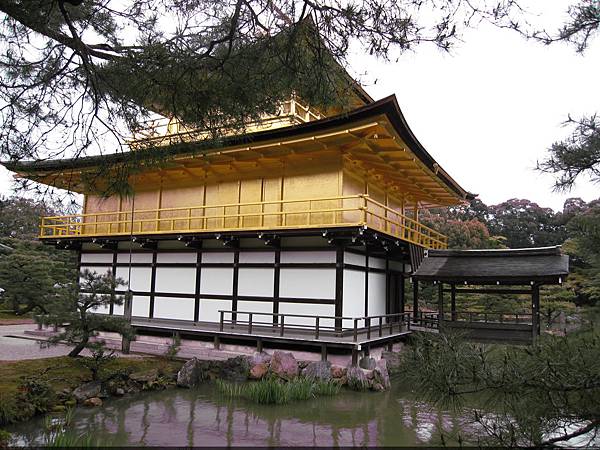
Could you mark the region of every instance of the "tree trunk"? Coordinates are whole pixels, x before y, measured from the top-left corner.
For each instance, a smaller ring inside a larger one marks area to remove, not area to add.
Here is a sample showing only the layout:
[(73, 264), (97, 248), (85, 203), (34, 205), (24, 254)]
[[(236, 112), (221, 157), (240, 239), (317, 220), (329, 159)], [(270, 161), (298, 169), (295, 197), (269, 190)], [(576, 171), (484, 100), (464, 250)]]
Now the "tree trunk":
[(81, 342), (76, 345), (68, 355), (70, 357), (75, 357), (79, 356), (80, 352), (85, 348), (88, 342), (89, 338), (88, 336), (84, 336)]

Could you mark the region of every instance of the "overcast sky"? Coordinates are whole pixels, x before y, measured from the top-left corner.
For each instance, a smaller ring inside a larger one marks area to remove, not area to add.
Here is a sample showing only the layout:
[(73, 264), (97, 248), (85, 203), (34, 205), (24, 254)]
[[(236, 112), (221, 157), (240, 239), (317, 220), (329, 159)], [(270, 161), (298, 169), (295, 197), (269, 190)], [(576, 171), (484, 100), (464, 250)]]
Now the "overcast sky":
[[(417, 47), (415, 52), (403, 54), (397, 62), (386, 63), (362, 56), (354, 56), (350, 61), (354, 74), (367, 74), (361, 77), (367, 90), (376, 100), (394, 93), (412, 130), (431, 155), (466, 189), (477, 194), (486, 204), (495, 204), (510, 198), (526, 198), (557, 210), (567, 197), (581, 197), (587, 201), (600, 197), (600, 186), (582, 179), (571, 193), (552, 193), (552, 176), (539, 174), (534, 169), (537, 160), (543, 159), (550, 144), (569, 133), (561, 124), (569, 114), (575, 117), (600, 111), (600, 39), (596, 40), (583, 56), (576, 54), (573, 47), (557, 43), (549, 47), (525, 40), (514, 32), (483, 26), (464, 35), (463, 41), (448, 55), (426, 45)], [(0, 193), (9, 194), (12, 177), (4, 168), (0, 168)]]

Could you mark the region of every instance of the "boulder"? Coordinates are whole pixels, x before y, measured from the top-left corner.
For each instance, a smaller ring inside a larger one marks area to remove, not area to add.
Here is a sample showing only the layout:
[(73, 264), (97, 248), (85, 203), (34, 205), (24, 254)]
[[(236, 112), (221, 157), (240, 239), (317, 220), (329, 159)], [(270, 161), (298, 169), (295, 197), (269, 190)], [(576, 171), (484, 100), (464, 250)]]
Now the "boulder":
[(116, 388), (114, 392), (115, 395), (117, 396), (121, 396), (125, 395), (125, 390), (122, 388)]
[(102, 406), (103, 403), (101, 399), (97, 397), (93, 397), (85, 400), (83, 404), (86, 406), (95, 407)]
[(386, 360), (387, 364), (387, 368), (390, 373), (396, 372), (400, 370), (401, 364), (401, 353), (397, 352), (393, 352), (384, 351), (382, 354), (382, 359)]
[(318, 361), (316, 362), (310, 362), (302, 371), (302, 375), (309, 379), (320, 381), (330, 381), (332, 377), (331, 372), (331, 363), (328, 361)]
[(251, 365), (260, 364), (264, 364), (268, 366), (271, 360), (271, 355), (265, 352), (255, 352), (252, 357), (250, 357), (249, 361)]
[(93, 381), (84, 384), (75, 389), (72, 393), (73, 397), (77, 400), (78, 403), (82, 403), (86, 400), (93, 397), (97, 397), (101, 392), (102, 386), (100, 381)]
[(177, 385), (181, 387), (189, 388), (197, 386), (201, 380), (201, 376), (200, 361), (195, 357), (189, 360), (182, 366), (177, 375)]
[(331, 367), (331, 376), (336, 379), (340, 379), (346, 376), (346, 368), (339, 366), (335, 366), (335, 365)]
[(381, 390), (379, 391), (390, 389), (391, 385), (387, 364), (385, 359), (378, 360), (375, 368), (373, 371), (373, 386), (375, 390)]
[(249, 359), (250, 368), (249, 373), (249, 378), (256, 380), (262, 379), (268, 372), (269, 368), (269, 364), (271, 360), (271, 355), (265, 352), (256, 353), (251, 357)]
[(229, 381), (238, 382), (246, 381), (250, 374), (250, 362), (246, 356), (236, 356), (221, 363), (220, 371), (219, 375), (221, 379)]
[(351, 366), (347, 369), (346, 377), (347, 379), (347, 385), (350, 389), (360, 391), (369, 389), (370, 385), (364, 370), (359, 367)]
[(376, 365), (376, 361), (375, 359), (368, 356), (363, 356), (359, 361), (359, 367), (363, 369), (369, 370), (373, 370), (374, 369)]
[(261, 364), (256, 364), (251, 366), (249, 374), (249, 378), (255, 380), (259, 380), (265, 377), (268, 373), (269, 369), (268, 365), (264, 363), (259, 363)]
[(151, 383), (157, 380), (159, 375), (157, 369), (151, 369), (149, 370), (141, 371), (130, 374), (129, 378), (133, 381), (143, 384)]
[(283, 379), (288, 380), (295, 378), (298, 374), (299, 370), (298, 363), (292, 353), (279, 351), (275, 351), (272, 356), (270, 367), (272, 373)]

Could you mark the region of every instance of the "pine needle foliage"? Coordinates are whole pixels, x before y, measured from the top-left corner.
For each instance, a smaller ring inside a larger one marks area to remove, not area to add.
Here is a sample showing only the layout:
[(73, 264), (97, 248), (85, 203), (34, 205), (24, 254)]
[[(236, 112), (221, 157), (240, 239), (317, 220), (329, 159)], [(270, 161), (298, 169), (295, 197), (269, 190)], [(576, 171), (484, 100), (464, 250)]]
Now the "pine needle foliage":
[[(589, 328), (565, 337), (542, 336), (536, 344), (526, 347), (485, 345), (466, 342), (459, 337), (447, 334), (419, 336), (406, 353), (402, 367), (404, 380), (428, 400), (437, 404), (467, 409), (482, 435), (464, 437), (477, 445), (532, 446), (549, 445), (577, 437), (589, 443), (600, 429), (600, 361), (597, 356), (600, 352), (600, 329)], [(474, 401), (479, 407), (469, 407)]]

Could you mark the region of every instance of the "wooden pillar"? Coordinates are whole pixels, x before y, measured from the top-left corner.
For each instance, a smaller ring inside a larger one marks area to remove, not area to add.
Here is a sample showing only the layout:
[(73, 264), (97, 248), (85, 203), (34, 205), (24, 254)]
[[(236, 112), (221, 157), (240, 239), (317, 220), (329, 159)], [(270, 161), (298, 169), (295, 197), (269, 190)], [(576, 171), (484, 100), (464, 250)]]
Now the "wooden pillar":
[(539, 285), (535, 283), (532, 287), (532, 342), (535, 343), (540, 333), (540, 300)]
[(452, 321), (456, 321), (457, 317), (456, 308), (456, 287), (453, 283), (451, 286), (451, 319)]
[(219, 335), (215, 335), (213, 341), (214, 349), (219, 350), (220, 348), (220, 337)]
[(418, 280), (417, 281), (414, 277), (412, 281), (413, 285), (413, 321), (417, 323), (418, 317), (418, 289), (419, 285)]
[(200, 248), (197, 249), (196, 260), (196, 275), (195, 284), (194, 307), (194, 322), (198, 322), (199, 320), (200, 303), (201, 285), (202, 270), (201, 269), (202, 261), (202, 257), (201, 242), (200, 244)]
[(368, 246), (365, 245), (365, 271), (364, 294), (364, 316), (368, 316), (369, 312), (369, 253)]
[[(234, 251), (233, 275), (232, 298), (232, 311), (237, 311), (238, 296), (239, 274), (239, 262), (240, 250), (236, 244)], [(237, 318), (237, 314), (233, 313), (232, 316), (232, 321), (235, 326)]]
[(156, 280), (156, 276), (157, 268), (156, 266), (157, 262), (157, 255), (158, 253), (156, 249), (154, 249), (152, 254), (151, 273), (150, 297), (149, 300), (149, 318), (153, 318), (154, 314), (155, 302)]
[(443, 283), (439, 282), (438, 285), (438, 329), (443, 329), (444, 313), (444, 308), (443, 301), (444, 303), (443, 287)]
[[(343, 312), (343, 290), (344, 262), (344, 249), (342, 245), (338, 245), (336, 249), (336, 275), (335, 298), (335, 317), (341, 317)], [(336, 331), (341, 331), (342, 327), (342, 319), (335, 319), (335, 327)]]
[(399, 287), (398, 285), (399, 305), (399, 312), (404, 314), (405, 310), (405, 279), (404, 275), (400, 275), (399, 277), (398, 275), (398, 279)]
[(327, 361), (328, 352), (327, 351), (327, 345), (325, 344), (321, 344), (321, 360), (323, 361)]
[(358, 351), (357, 347), (353, 347), (352, 352), (352, 356), (351, 365), (353, 366), (357, 366), (358, 362), (358, 355), (359, 351)]
[(257, 346), (257, 351), (258, 353), (262, 353), (263, 351), (263, 340), (261, 339), (257, 339), (257, 343), (256, 348)]
[[(113, 279), (114, 278), (116, 278), (117, 265), (118, 255), (118, 250), (114, 250), (113, 253), (113, 257), (111, 271)], [(113, 316), (114, 310), (114, 303), (112, 300), (109, 307), (109, 314)], [(129, 282), (129, 286), (131, 284), (130, 280)], [(131, 275), (130, 273), (129, 276)]]
[[(274, 281), (273, 292), (274, 296), (273, 301), (273, 313), (278, 315), (279, 311), (280, 287), (281, 268), (280, 270), (281, 258), (281, 249), (278, 245), (275, 249), (274, 274)], [(273, 315), (273, 324), (277, 325), (279, 321), (277, 315)]]

